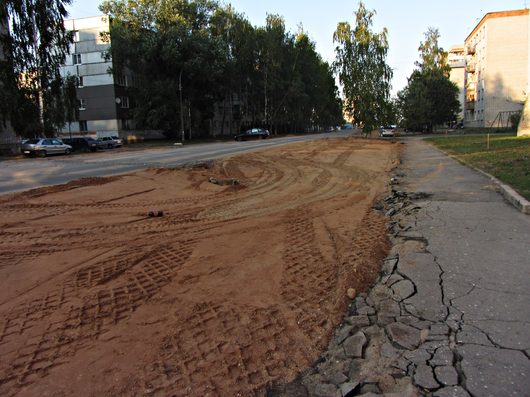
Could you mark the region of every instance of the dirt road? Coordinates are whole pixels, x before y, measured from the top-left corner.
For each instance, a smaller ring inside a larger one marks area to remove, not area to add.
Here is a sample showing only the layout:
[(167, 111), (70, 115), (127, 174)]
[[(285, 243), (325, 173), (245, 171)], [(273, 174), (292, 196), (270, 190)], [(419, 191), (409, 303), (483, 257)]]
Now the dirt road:
[[(344, 139), (302, 143), (234, 157), (206, 166), (183, 170), (152, 170), (108, 179), (92, 179), (0, 197), (1, 224), (0, 235), (0, 395), (73, 395), (96, 396), (137, 395), (261, 395), (269, 382), (291, 380), (313, 362), (343, 315), (348, 287), (363, 291), (378, 271), (378, 261), (387, 251), (385, 220), (370, 209), (375, 198), (387, 189), (387, 173), (398, 161), (398, 145), (387, 142)], [(163, 217), (147, 217), (150, 210), (163, 211)], [(237, 178), (240, 184), (223, 184)], [(222, 184), (210, 183), (212, 177)]]

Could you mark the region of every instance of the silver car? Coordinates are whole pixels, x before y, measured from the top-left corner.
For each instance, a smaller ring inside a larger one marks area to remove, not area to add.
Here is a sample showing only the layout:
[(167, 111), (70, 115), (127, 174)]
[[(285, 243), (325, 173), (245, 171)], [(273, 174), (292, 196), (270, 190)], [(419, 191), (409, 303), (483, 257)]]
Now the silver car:
[(27, 156), (38, 155), (44, 157), (51, 154), (70, 154), (72, 147), (63, 143), (62, 141), (56, 138), (37, 138), (33, 139), (29, 139), (22, 144), (22, 153)]

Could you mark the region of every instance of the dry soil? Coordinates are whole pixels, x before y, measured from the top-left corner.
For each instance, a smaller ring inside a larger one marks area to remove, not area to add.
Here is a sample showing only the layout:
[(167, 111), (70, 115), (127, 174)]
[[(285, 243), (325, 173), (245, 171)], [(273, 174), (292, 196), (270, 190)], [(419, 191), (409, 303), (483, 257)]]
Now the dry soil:
[[(348, 289), (365, 290), (377, 274), (379, 261), (387, 250), (385, 219), (371, 210), (374, 200), (388, 189), (388, 171), (398, 163), (398, 145), (387, 142), (353, 139), (340, 139), (296, 144), (234, 157), (211, 164), (176, 170), (152, 170), (111, 178), (97, 178), (0, 197), (0, 395), (13, 396), (224, 395), (260, 395), (271, 382), (291, 380), (317, 359), (345, 310)], [(235, 177), (240, 184), (211, 184), (210, 177), (222, 183)], [(163, 211), (163, 217), (148, 217), (148, 211)]]

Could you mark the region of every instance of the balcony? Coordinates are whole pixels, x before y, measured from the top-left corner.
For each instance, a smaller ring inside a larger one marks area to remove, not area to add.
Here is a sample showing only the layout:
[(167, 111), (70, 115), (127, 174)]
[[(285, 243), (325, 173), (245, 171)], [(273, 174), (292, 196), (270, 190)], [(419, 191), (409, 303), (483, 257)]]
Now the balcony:
[(466, 51), (468, 55), (472, 55), (475, 54), (476, 50), (476, 45), (470, 45), (466, 46)]
[(467, 111), (471, 111), (474, 112), (475, 110), (475, 101), (467, 101), (465, 107)]
[(470, 73), (475, 73), (476, 69), (476, 63), (474, 62), (471, 62), (467, 63), (467, 72)]

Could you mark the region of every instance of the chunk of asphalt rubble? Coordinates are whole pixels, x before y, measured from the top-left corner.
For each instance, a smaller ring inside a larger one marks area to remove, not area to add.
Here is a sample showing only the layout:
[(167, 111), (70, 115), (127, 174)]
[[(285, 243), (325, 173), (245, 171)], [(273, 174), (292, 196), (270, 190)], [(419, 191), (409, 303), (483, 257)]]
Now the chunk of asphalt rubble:
[(387, 324), (386, 329), (392, 341), (399, 346), (405, 349), (412, 350), (416, 348), (420, 345), (421, 341), (420, 331), (417, 329), (407, 325), (399, 323), (392, 323), (388, 325)]
[(363, 332), (359, 332), (354, 335), (348, 338), (343, 342), (343, 346), (346, 356), (353, 358), (362, 358), (363, 349), (367, 342), (367, 338)]
[(435, 380), (433, 372), (431, 367), (427, 365), (418, 365), (415, 371), (414, 376), (414, 383), (420, 387), (429, 390), (438, 389), (440, 386), (436, 380)]
[(365, 327), (369, 326), (371, 324), (367, 315), (358, 315), (356, 316), (350, 316), (345, 319), (346, 323), (358, 328)]
[(433, 357), (430, 361), (430, 364), (434, 366), (443, 366), (450, 365), (452, 364), (454, 359), (454, 355), (450, 348), (446, 346), (442, 346), (436, 350)]
[(349, 397), (354, 396), (359, 386), (359, 382), (349, 382), (342, 384), (340, 387), (341, 396), (344, 397)]
[(394, 257), (390, 257), (386, 259), (383, 261), (382, 270), (383, 274), (388, 275), (393, 273), (394, 272), (399, 260), (399, 257), (395, 256)]
[(221, 185), (229, 185), (233, 186), (238, 185), (240, 184), (239, 180), (234, 178), (222, 179), (215, 178), (213, 177), (209, 177), (208, 181), (213, 184)]
[(458, 384), (458, 375), (454, 367), (450, 366), (439, 366), (434, 369), (436, 379), (445, 386), (454, 386)]
[(335, 395), (337, 391), (337, 387), (331, 384), (317, 384), (311, 394), (312, 395), (316, 397), (326, 397), (335, 396)]
[(415, 294), (415, 287), (413, 283), (409, 280), (404, 279), (406, 280), (399, 281), (391, 286), (392, 289), (395, 295), (399, 296), (400, 300), (404, 300), (410, 297)]
[(391, 208), (386, 212), (385, 216), (388, 217), (390, 217), (394, 215), (396, 213), (396, 209), (395, 208)]

